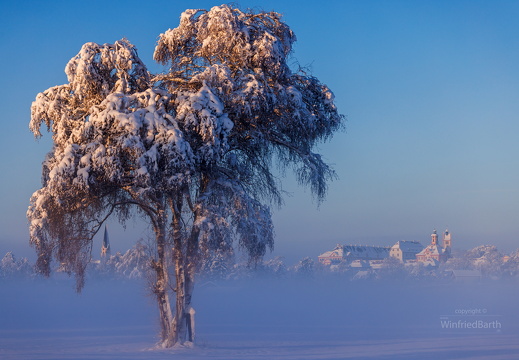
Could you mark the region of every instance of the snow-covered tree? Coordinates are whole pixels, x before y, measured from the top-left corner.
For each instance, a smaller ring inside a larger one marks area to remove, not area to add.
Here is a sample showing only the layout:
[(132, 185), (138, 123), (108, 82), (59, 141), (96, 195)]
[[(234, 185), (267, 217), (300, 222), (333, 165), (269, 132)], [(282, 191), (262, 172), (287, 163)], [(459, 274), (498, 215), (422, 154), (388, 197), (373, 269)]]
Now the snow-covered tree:
[(406, 275), (407, 275), (405, 267), (403, 263), (398, 259), (394, 257), (390, 256), (382, 261), (381, 267), (379, 273), (380, 278), (383, 278), (399, 280), (405, 279)]
[(309, 277), (314, 275), (316, 266), (315, 263), (313, 259), (309, 257), (306, 257), (302, 259), (294, 266), (294, 272), (298, 275), (304, 277)]
[(469, 257), (469, 252), (464, 250), (457, 250), (451, 253), (451, 257), (444, 263), (440, 264), (440, 269), (448, 271), (451, 270), (466, 270), (474, 268), (473, 263), (473, 259)]
[(503, 275), (507, 277), (514, 277), (518, 276), (519, 272), (519, 250), (516, 250), (509, 255), (509, 259), (503, 265), (502, 272), (503, 270)]
[[(334, 104), (332, 92), (315, 78), (301, 71), (292, 71), (286, 63), (296, 37), (276, 12), (245, 12), (223, 4), (208, 10), (188, 10), (183, 13), (178, 27), (161, 34), (154, 55), (155, 59), (170, 68), (167, 72), (152, 77), (138, 56), (136, 49), (126, 40), (104, 45), (87, 43), (65, 68), (69, 83), (51, 88), (38, 95), (32, 107), (31, 131), (38, 137), (43, 123), (53, 134), (54, 146), (43, 163), (43, 187), (32, 195), (29, 211), (31, 242), (38, 252), (38, 269), (45, 274), (49, 274), (52, 257), (63, 263), (76, 275), (78, 291), (84, 284), (84, 271), (90, 259), (92, 239), (107, 218), (115, 214), (122, 223), (137, 213), (148, 220), (155, 234), (156, 258), (151, 263), (156, 275), (154, 289), (161, 317), (161, 343), (164, 347), (193, 340), (191, 312), (191, 301), (196, 273), (204, 254), (230, 250), (235, 239), (249, 256), (249, 263), (259, 263), (268, 248), (272, 248), (274, 237), (269, 204), (282, 204), (280, 185), (274, 171), (274, 165), (293, 169), (302, 185), (308, 185), (319, 201), (324, 198), (327, 183), (335, 174), (313, 149), (317, 143), (327, 140), (341, 126), (342, 118)], [(168, 260), (171, 255), (175, 272), (175, 316), (170, 305)]]
[(203, 257), (201, 268), (201, 272), (203, 276), (209, 279), (225, 279), (230, 273), (234, 265), (234, 253), (231, 248), (227, 251), (219, 249), (215, 251), (210, 253)]
[(32, 267), (29, 262), (27, 258), (16, 259), (15, 255), (11, 252), (7, 252), (0, 262), (0, 277), (23, 277), (33, 275)]
[(119, 252), (113, 255), (108, 256), (103, 260), (91, 263), (89, 270), (91, 270), (94, 274), (103, 276), (130, 279), (144, 278), (150, 281), (150, 283), (154, 284), (156, 280), (156, 276), (152, 273), (151, 261), (156, 260), (156, 251), (152, 249), (143, 241), (139, 240), (136, 244), (129, 249), (123, 254)]
[(466, 257), (471, 260), (472, 266), (476, 269), (481, 270), (482, 274), (486, 276), (501, 276), (501, 268), (503, 265), (503, 256), (494, 245), (482, 245), (472, 249), (467, 252)]
[(120, 258), (120, 260), (115, 266), (116, 271), (123, 276), (131, 279), (134, 278), (141, 278), (146, 277), (146, 273), (150, 270), (150, 262), (153, 260), (150, 256), (150, 251), (143, 242), (139, 242), (128, 250)]
[(17, 266), (15, 257), (12, 252), (7, 252), (0, 262), (0, 268), (5, 277), (6, 276), (15, 273), (17, 270)]
[(277, 277), (282, 277), (287, 274), (288, 270), (284, 262), (284, 258), (281, 256), (276, 256), (275, 258), (265, 261), (262, 265), (260, 269), (263, 275)]
[(256, 273), (257, 267), (253, 268), (245, 261), (236, 263), (232, 268), (231, 268), (227, 277), (228, 280), (238, 280), (251, 279), (255, 277)]

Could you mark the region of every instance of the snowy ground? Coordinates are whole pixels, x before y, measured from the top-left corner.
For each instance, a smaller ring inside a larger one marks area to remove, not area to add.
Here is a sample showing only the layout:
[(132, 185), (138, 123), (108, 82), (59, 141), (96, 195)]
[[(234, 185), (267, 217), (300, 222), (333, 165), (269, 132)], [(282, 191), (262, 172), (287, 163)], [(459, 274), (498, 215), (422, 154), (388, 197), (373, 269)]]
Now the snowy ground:
[[(157, 325), (153, 300), (146, 296), (143, 284), (134, 281), (90, 280), (81, 296), (74, 293), (72, 281), (65, 279), (6, 281), (0, 282), (0, 359), (245, 359), (519, 359), (519, 284), (510, 282), (467, 284), (351, 283), (337, 278), (329, 277), (310, 280), (288, 280), (239, 282), (200, 285), (196, 291), (197, 329), (198, 343), (195, 349), (157, 350), (153, 346), (156, 340)], [(442, 329), (441, 320), (467, 324), (480, 321), (490, 324), (500, 324), (499, 328), (475, 329)]]

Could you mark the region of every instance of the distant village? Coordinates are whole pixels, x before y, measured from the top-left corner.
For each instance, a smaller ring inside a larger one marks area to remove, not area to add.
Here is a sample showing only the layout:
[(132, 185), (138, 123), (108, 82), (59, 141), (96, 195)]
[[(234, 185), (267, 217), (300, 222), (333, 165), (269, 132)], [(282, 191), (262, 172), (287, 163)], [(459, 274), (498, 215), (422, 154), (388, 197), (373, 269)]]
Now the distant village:
[(493, 279), (504, 278), (519, 278), (519, 250), (509, 255), (502, 255), (494, 245), (482, 245), (470, 250), (453, 252), (452, 247), (452, 236), (447, 228), (440, 238), (436, 230), (432, 231), (430, 243), (424, 247), (419, 241), (399, 241), (391, 247), (362, 245), (338, 245), (332, 250), (318, 256), (318, 262), (321, 267), (332, 271), (349, 273), (353, 279), (366, 278), (376, 278), (387, 276), (388, 271), (393, 276), (400, 272), (401, 277), (411, 278), (424, 277), (444, 277), (470, 281), (485, 278)]
[(341, 265), (356, 268), (379, 268), (383, 265), (383, 260), (390, 257), (394, 258), (405, 264), (409, 264), (421, 263), (426, 266), (433, 267), (438, 267), (440, 263), (447, 261), (451, 256), (452, 240), (451, 235), (447, 229), (443, 235), (443, 242), (439, 242), (437, 231), (435, 229), (431, 235), (431, 243), (425, 247), (420, 242), (414, 241), (399, 241), (391, 247), (362, 245), (337, 245), (333, 250), (325, 252), (318, 257), (319, 263), (323, 265), (333, 267)]

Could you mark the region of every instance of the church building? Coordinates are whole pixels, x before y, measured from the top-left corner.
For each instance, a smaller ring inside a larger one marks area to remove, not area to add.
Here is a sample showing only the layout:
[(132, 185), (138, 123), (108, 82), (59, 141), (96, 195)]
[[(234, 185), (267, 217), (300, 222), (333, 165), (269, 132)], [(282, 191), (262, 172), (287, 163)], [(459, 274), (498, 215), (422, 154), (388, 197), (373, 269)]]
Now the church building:
[(110, 245), (108, 233), (106, 225), (105, 224), (104, 235), (101, 250), (101, 259), (103, 260), (110, 256)]
[(441, 262), (445, 262), (450, 256), (452, 243), (451, 240), (451, 235), (447, 229), (443, 235), (443, 242), (441, 245), (438, 240), (438, 235), (435, 229), (431, 235), (431, 244), (424, 249), (420, 252), (416, 254), (416, 260), (420, 262), (431, 262), (436, 265)]

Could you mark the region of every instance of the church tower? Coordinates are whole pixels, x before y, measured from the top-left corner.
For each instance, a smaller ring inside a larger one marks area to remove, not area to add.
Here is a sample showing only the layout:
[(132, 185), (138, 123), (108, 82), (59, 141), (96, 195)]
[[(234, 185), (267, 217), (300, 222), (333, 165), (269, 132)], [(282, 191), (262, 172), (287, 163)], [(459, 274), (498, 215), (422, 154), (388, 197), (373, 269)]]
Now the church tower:
[(109, 238), (106, 225), (105, 224), (103, 243), (102, 242), (101, 253), (101, 259), (105, 259), (108, 256), (110, 256), (110, 247)]
[(431, 235), (431, 245), (438, 245), (438, 237), (436, 229), (435, 229)]
[(443, 238), (443, 245), (446, 251), (450, 251), (452, 243), (451, 240), (451, 235), (448, 230), (449, 229), (446, 229)]

